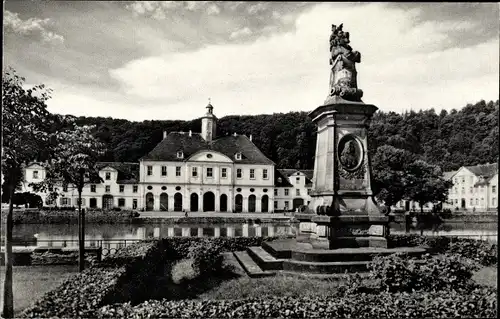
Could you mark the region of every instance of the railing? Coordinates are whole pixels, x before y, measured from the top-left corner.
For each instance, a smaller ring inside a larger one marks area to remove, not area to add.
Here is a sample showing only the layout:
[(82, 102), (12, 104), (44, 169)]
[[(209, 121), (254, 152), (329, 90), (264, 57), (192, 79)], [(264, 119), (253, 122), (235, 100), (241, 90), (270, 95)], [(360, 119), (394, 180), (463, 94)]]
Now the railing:
[[(117, 252), (118, 250), (133, 244), (145, 240), (143, 239), (94, 239), (90, 240), (85, 240), (85, 248), (101, 248), (101, 254), (103, 258), (107, 256), (111, 255)], [(41, 239), (42, 240), (30, 241), (20, 241), (16, 240), (13, 245), (13, 247), (20, 247), (43, 248), (51, 248), (55, 249), (62, 248), (78, 248), (79, 244), (79, 240), (59, 240), (55, 239), (51, 240), (47, 240)]]

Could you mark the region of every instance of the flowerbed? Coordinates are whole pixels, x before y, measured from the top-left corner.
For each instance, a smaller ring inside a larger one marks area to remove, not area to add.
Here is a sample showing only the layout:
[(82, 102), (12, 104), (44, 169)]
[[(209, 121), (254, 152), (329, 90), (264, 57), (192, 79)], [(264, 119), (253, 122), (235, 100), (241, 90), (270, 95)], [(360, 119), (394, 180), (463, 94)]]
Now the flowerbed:
[(392, 247), (402, 247), (427, 246), (432, 253), (445, 253), (456, 254), (473, 260), (479, 264), (485, 266), (495, 265), (498, 261), (498, 248), (497, 244), (489, 243), (485, 241), (463, 238), (441, 236), (431, 237), (416, 235), (389, 235), (388, 244)]
[(99, 263), (67, 280), (58, 287), (46, 294), (31, 307), (22, 312), (19, 317), (41, 318), (56, 317), (95, 317), (97, 309), (102, 306), (111, 303), (133, 301), (133, 297), (141, 294), (148, 289), (149, 282), (144, 276), (150, 272), (155, 271), (158, 266), (163, 263), (161, 251), (161, 243), (154, 241), (135, 244), (121, 250)]
[(159, 301), (153, 300), (134, 306), (129, 303), (110, 305), (101, 308), (97, 313), (99, 318), (193, 318), (254, 318), (258, 317), (289, 318), (419, 318), (427, 317), (436, 318), (464, 317), (469, 318), (496, 318), (496, 291), (486, 288), (479, 288), (466, 294), (455, 292), (441, 291), (429, 293), (424, 292), (402, 293), (356, 294), (345, 296), (326, 296), (319, 298), (253, 298), (238, 300), (207, 300), (199, 301), (191, 300), (173, 301), (163, 300)]
[[(72, 224), (78, 222), (78, 211), (74, 210), (15, 210), (13, 213), (13, 224)], [(85, 217), (86, 223), (107, 223), (111, 224), (116, 223), (128, 223), (132, 222), (139, 217), (139, 213), (135, 211), (131, 211), (125, 210), (119, 211), (85, 210)], [(2, 214), (2, 222), (5, 222), (6, 214)]]

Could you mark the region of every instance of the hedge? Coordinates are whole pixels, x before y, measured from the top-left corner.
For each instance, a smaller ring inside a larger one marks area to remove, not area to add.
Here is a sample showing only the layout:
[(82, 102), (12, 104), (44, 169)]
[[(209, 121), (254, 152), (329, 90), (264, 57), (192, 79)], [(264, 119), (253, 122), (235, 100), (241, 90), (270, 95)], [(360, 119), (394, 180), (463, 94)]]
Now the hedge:
[(456, 254), (473, 260), (479, 264), (485, 266), (490, 266), (498, 263), (498, 245), (484, 241), (467, 238), (463, 238), (447, 236), (441, 236), (431, 237), (412, 234), (410, 235), (390, 235), (388, 239), (388, 245), (391, 247), (406, 247), (425, 246), (429, 248), (430, 252), (435, 253), (445, 253)]
[(33, 318), (64, 317), (95, 317), (98, 308), (107, 304), (133, 300), (134, 296), (139, 296), (148, 289), (148, 280), (143, 275), (156, 271), (158, 266), (163, 264), (161, 249), (161, 243), (154, 241), (139, 243), (126, 247), (83, 272), (71, 277), (55, 289), (47, 293), (31, 307), (23, 311), (19, 316)]
[(103, 306), (97, 313), (99, 318), (242, 318), (270, 317), (275, 318), (422, 318), (449, 318), (454, 317), (477, 318), (496, 318), (497, 291), (490, 288), (478, 288), (465, 294), (460, 292), (450, 291), (401, 293), (353, 294), (345, 296), (326, 296), (318, 298), (253, 298), (238, 300), (184, 300), (180, 301), (152, 300), (133, 306), (129, 303)]
[[(33, 210), (14, 210), (13, 215), (13, 224), (69, 224), (78, 223), (78, 211), (74, 210)], [(116, 211), (86, 210), (85, 215), (86, 223), (106, 223), (110, 224), (117, 223), (130, 223), (140, 215), (138, 212), (129, 210)], [(5, 222), (6, 214), (2, 214), (2, 222)]]

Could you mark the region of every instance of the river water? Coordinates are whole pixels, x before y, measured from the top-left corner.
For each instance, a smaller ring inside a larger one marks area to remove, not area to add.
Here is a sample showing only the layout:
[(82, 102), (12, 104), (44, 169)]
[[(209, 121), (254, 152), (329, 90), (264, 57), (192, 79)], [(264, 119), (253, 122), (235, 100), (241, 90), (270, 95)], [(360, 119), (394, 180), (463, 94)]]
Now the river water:
[[(110, 244), (120, 246), (139, 240), (179, 236), (188, 237), (250, 237), (255, 236), (262, 237), (284, 235), (294, 235), (298, 228), (296, 224), (214, 224), (210, 225), (204, 224), (181, 224), (150, 223), (146, 224), (86, 224), (86, 246), (96, 246)], [(19, 224), (14, 226), (13, 233), (14, 246), (32, 246), (77, 247), (78, 233), (78, 225), (44, 224)], [(424, 229), (422, 234), (430, 236), (455, 236), (486, 240), (497, 243), (498, 226), (497, 222), (481, 223), (461, 222), (445, 223), (436, 227)], [(405, 224), (395, 224), (391, 225), (391, 234), (405, 234)], [(409, 233), (421, 233), (420, 229), (413, 227)]]

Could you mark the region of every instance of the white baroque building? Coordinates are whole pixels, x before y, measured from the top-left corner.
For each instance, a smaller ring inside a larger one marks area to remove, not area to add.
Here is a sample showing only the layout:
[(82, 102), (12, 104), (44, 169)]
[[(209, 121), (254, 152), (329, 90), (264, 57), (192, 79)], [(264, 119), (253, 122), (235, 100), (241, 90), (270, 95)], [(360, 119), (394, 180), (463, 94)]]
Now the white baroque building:
[[(310, 197), (312, 170), (276, 170), (274, 162), (267, 158), (252, 141), (251, 137), (235, 134), (230, 136), (216, 137), (216, 119), (213, 113), (213, 106), (209, 103), (206, 114), (202, 118), (202, 128), (200, 133), (188, 132), (164, 132), (163, 140), (151, 151), (140, 159), (138, 163), (99, 163), (98, 167), (103, 183), (86, 185), (82, 194), (82, 206), (88, 208), (99, 208), (110, 209), (114, 207), (151, 211), (172, 211), (269, 212), (294, 210), (309, 203)], [(70, 185), (66, 187), (61, 186), (55, 188), (60, 195), (55, 203), (49, 201), (46, 193), (38, 193), (42, 198), (45, 206), (77, 206), (78, 195), (75, 188)], [(33, 163), (25, 168), (25, 178), (22, 191), (33, 191), (29, 184), (42, 181), (45, 177), (45, 170), (39, 163)]]

